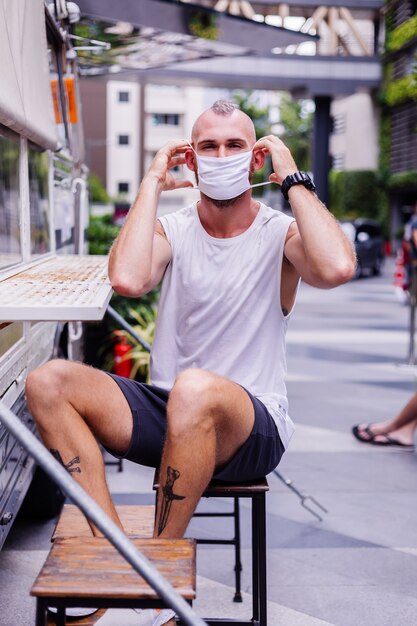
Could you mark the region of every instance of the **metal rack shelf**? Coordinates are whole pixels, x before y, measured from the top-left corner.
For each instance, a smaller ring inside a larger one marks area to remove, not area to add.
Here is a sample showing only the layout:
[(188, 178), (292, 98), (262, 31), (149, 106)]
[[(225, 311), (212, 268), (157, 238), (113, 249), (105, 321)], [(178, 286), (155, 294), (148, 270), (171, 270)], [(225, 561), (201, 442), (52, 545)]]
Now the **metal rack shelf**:
[(99, 320), (103, 317), (112, 293), (112, 289), (107, 274), (107, 257), (88, 255), (58, 255), (23, 269), (0, 281), (0, 321), (88, 321)]

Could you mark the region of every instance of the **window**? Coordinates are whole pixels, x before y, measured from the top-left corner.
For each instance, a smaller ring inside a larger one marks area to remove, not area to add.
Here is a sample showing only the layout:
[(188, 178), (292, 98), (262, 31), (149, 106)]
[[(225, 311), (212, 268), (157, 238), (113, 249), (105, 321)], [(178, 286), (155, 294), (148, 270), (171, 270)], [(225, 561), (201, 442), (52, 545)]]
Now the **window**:
[(125, 194), (129, 193), (129, 183), (127, 182), (119, 182), (118, 185), (118, 193), (120, 194), (125, 193)]
[(128, 91), (119, 91), (118, 94), (118, 101), (121, 102), (129, 102), (129, 97), (130, 95)]
[(121, 145), (129, 145), (129, 135), (118, 135), (118, 144)]
[(337, 154), (332, 156), (332, 168), (335, 170), (339, 170), (339, 171), (344, 169), (345, 158), (344, 154)]
[(179, 114), (163, 114), (157, 113), (159, 114), (153, 114), (152, 121), (153, 125), (173, 125), (178, 126), (180, 122), (180, 118)]
[(39, 255), (50, 251), (49, 212), (48, 171), (48, 152), (40, 152), (30, 149), (29, 152), (29, 193), (30, 215), (31, 239), (31, 251), (32, 255)]
[(333, 118), (333, 129), (332, 129), (334, 134), (341, 134), (345, 132), (346, 132), (346, 114), (344, 113), (338, 113), (340, 114), (336, 114)]
[(22, 261), (20, 233), (19, 186), (19, 145), (18, 141), (7, 138), (0, 134), (0, 269)]

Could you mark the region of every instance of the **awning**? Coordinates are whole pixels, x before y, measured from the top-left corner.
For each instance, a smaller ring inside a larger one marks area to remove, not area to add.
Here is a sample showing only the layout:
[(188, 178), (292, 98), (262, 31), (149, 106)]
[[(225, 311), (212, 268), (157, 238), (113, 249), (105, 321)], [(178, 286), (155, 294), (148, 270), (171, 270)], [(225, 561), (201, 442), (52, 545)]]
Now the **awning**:
[(300, 44), (306, 41), (317, 41), (317, 36), (265, 24), (244, 18), (223, 13), (198, 4), (173, 2), (166, 0), (125, 0), (121, 3), (113, 0), (78, 0), (82, 20), (74, 26), (74, 34), (93, 40), (110, 43), (111, 50), (101, 50), (97, 47), (90, 51), (81, 45), (78, 50), (78, 60), (82, 75), (103, 75), (131, 71), (146, 71), (174, 65), (179, 66), (184, 62), (221, 57), (246, 56), (268, 54), (274, 49)]
[(0, 123), (13, 130), (45, 149), (56, 149), (58, 144), (55, 128), (49, 73), (47, 43), (45, 25), (45, 6), (43, 0), (0, 0)]

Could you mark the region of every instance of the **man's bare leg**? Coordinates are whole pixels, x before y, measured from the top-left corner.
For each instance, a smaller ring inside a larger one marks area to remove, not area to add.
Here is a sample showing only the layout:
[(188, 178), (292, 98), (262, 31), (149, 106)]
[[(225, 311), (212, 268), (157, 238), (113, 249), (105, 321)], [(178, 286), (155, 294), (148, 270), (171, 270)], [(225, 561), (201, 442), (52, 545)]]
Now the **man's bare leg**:
[(179, 375), (171, 392), (168, 404), (168, 421), (167, 436), (160, 469), (160, 488), (158, 494), (157, 516), (154, 535), (168, 538), (181, 537), (184, 533), (202, 494), (211, 479), (216, 468), (226, 464), (249, 437), (254, 423), (254, 412), (253, 405), (247, 393), (237, 384), (203, 370), (192, 369), (185, 371)]
[[(118, 386), (108, 375), (85, 365), (57, 359), (48, 363), (34, 371), (28, 378), (26, 392), (29, 409), (34, 417), (45, 445), (121, 529), (123, 529), (110, 495), (105, 477), (105, 470), (102, 456), (97, 440), (119, 453), (123, 453), (130, 445), (132, 430), (132, 419), (130, 407)], [(166, 626), (175, 626), (175, 618), (166, 622)], [(101, 535), (100, 531), (92, 525), (92, 532), (96, 535)]]
[[(83, 364), (62, 360), (54, 360), (42, 366), (29, 375), (26, 388), (28, 406), (35, 420), (45, 445), (82, 487), (87, 491), (118, 526), (122, 527), (107, 486), (103, 458), (97, 440), (120, 453), (126, 450), (130, 442), (132, 430), (132, 418), (130, 408), (118, 385), (106, 374)], [(101, 535), (98, 529), (92, 528), (94, 534)]]

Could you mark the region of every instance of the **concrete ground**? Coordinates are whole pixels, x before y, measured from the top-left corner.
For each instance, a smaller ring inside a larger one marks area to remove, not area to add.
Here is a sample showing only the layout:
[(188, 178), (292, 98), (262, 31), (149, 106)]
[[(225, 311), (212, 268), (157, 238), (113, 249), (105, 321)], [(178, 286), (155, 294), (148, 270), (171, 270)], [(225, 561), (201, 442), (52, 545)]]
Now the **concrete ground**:
[[(416, 388), (416, 369), (406, 366), (408, 349), (408, 309), (397, 302), (392, 285), (392, 266), (390, 262), (381, 277), (361, 279), (327, 293), (302, 285), (288, 333), (288, 388), (291, 415), (297, 426), (297, 431), (278, 469), (303, 494), (312, 496), (329, 511), (324, 513), (310, 500), (305, 501), (324, 517), (320, 522), (301, 505), (298, 496), (274, 475), (269, 476), (270, 492), (267, 497), (267, 521), (269, 626), (414, 626), (417, 622), (417, 454), (399, 449), (374, 447), (357, 442), (350, 433), (351, 425), (390, 417), (401, 408)], [(0, 626), (28, 626), (34, 624), (34, 603), (27, 593), (46, 555), (53, 522), (34, 524), (21, 519), (14, 527), (0, 556)], [(242, 502), (243, 566), (244, 603), (233, 604), (233, 555), (230, 546), (202, 546), (198, 547), (198, 599), (194, 607), (203, 616), (250, 616), (250, 507)], [(152, 470), (126, 463), (122, 474), (113, 467), (108, 469), (109, 481), (116, 503), (152, 503)], [(230, 521), (198, 518), (192, 521), (188, 534), (231, 537)], [(209, 500), (202, 505), (219, 510), (228, 506), (226, 501)]]

